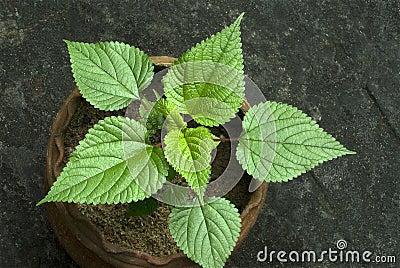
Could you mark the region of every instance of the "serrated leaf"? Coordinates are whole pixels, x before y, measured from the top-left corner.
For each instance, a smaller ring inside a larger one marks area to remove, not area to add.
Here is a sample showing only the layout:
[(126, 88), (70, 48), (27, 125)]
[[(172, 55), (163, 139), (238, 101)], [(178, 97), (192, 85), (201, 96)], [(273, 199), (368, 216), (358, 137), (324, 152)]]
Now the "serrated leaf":
[(159, 196), (162, 201), (170, 205), (176, 206), (180, 204), (184, 204), (190, 200), (189, 192), (186, 187), (179, 187), (169, 186), (161, 192)]
[[(157, 94), (156, 94), (157, 100), (155, 107), (156, 109), (166, 117), (174, 110), (176, 106), (171, 102), (164, 98), (163, 98)], [(154, 92), (156, 93), (158, 92)]]
[(206, 185), (209, 179), (210, 171), (211, 152), (216, 147), (216, 143), (213, 140), (213, 136), (210, 131), (210, 130), (204, 127), (190, 128), (185, 128), (179, 129), (174, 129), (168, 132), (164, 139), (165, 146), (164, 149), (165, 155), (171, 166), (185, 178), (189, 185), (193, 188)]
[(122, 203), (142, 200), (161, 188), (165, 180), (168, 170), (168, 165), (165, 159), (161, 148), (152, 146), (145, 143), (146, 130), (139, 122), (123, 117), (107, 117), (96, 124), (79, 144), (74, 152), (67, 165), (61, 173), (45, 198), (39, 204), (46, 202), (75, 202), (96, 204), (101, 203)]
[(209, 180), (209, 179), (211, 175), (211, 165), (202, 170), (193, 172), (192, 172), (180, 169), (178, 169), (178, 171), (185, 179), (192, 188), (203, 186), (205, 186)]
[(65, 40), (70, 56), (72, 66), (72, 70), (77, 86), (85, 99), (97, 108), (104, 110), (117, 110), (128, 106), (131, 101), (139, 98), (139, 93), (150, 83), (154, 73), (152, 63), (149, 57), (137, 48), (118, 42), (104, 42), (92, 44)]
[(142, 98), (142, 102), (139, 107), (140, 122), (146, 127), (149, 136), (153, 136), (157, 131), (161, 129), (163, 125), (165, 120), (163, 115), (159, 110), (155, 108), (155, 103), (147, 100), (148, 99)]
[(153, 135), (164, 126), (165, 126), (167, 130), (178, 129), (182, 128), (186, 125), (179, 111), (174, 104), (163, 98), (156, 96), (158, 99), (155, 103), (142, 98), (142, 102), (139, 108), (139, 112), (141, 117), (140, 123), (141, 121), (146, 127), (149, 133), (149, 137)]
[(252, 107), (246, 114), (243, 120), (243, 131), (240, 137), (236, 155), (238, 160), (244, 169), (255, 178), (269, 182), (276, 182), (287, 181), (296, 177), (308, 171), (323, 162), (347, 154), (353, 154), (354, 152), (348, 150), (320, 127), (309, 117), (296, 108), (289, 105), (273, 102), (265, 102)]
[[(199, 97), (191, 99), (185, 101), (185, 105), (186, 113), (192, 116), (195, 121), (200, 124), (206, 126), (217, 126), (226, 122), (228, 122), (235, 117), (236, 113), (238, 110), (236, 105), (243, 102), (243, 98), (239, 96), (225, 88), (210, 84), (207, 90), (211, 90), (208, 93), (202, 94)], [(193, 86), (198, 86), (201, 84), (190, 85)], [(216, 95), (217, 92), (221, 93), (223, 94)]]
[(168, 115), (166, 118), (165, 125), (166, 129), (169, 131), (176, 130), (180, 130), (186, 127), (187, 125), (185, 121), (183, 120), (182, 116), (179, 112), (178, 109), (173, 109)]
[(217, 199), (217, 201), (200, 206), (181, 208), (173, 208), (169, 218), (169, 226), (172, 236), (180, 249), (191, 259), (205, 268), (214, 268), (223, 267), (227, 259), (235, 246), (240, 233), (241, 223), (240, 215), (234, 205), (224, 198)]
[[(203, 125), (212, 126), (222, 124), (233, 118), (243, 102), (244, 90), (243, 59), (241, 46), (240, 29), (240, 24), (243, 14), (241, 14), (234, 23), (220, 32), (200, 43), (180, 57), (169, 70), (167, 74), (163, 79), (166, 98), (178, 106), (181, 112), (192, 115), (195, 121)], [(193, 100), (200, 103), (193, 111), (193, 102), (187, 103), (187, 102)], [(213, 99), (218, 105), (209, 106), (209, 99)]]
[(201, 61), (205, 61), (214, 62), (235, 68), (239, 71), (243, 69), (243, 60), (240, 35), (240, 24), (244, 14), (243, 12), (235, 21), (234, 23), (221, 31), (198, 44), (183, 54), (174, 64), (178, 64), (186, 62)]
[(184, 122), (184, 121), (175, 104), (174, 104), (166, 99), (162, 98), (158, 96), (158, 99), (154, 106), (154, 110), (155, 109), (165, 117), (164, 124), (167, 130), (178, 129), (180, 129), (186, 126), (186, 122)]
[(152, 214), (158, 207), (158, 203), (156, 199), (155, 199), (151, 197), (135, 202), (131, 202), (128, 207), (126, 214), (127, 217), (143, 216), (147, 216)]

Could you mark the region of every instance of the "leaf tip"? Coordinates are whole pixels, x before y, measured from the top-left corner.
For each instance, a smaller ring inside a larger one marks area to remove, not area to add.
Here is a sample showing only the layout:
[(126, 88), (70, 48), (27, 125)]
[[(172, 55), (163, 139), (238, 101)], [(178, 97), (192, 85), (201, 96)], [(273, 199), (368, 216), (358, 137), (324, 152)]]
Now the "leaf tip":
[(242, 19), (243, 19), (243, 18), (245, 14), (245, 12), (242, 12), (237, 18), (234, 23), (235, 24), (240, 24)]
[(350, 150), (346, 149), (346, 150), (345, 154), (350, 155), (356, 155), (357, 153), (357, 152)]
[(47, 197), (46, 195), (46, 197), (39, 201), (36, 205), (37, 206), (39, 206), (49, 201)]
[(68, 47), (71, 43), (72, 45), (72, 41), (65, 39), (63, 39), (63, 41)]

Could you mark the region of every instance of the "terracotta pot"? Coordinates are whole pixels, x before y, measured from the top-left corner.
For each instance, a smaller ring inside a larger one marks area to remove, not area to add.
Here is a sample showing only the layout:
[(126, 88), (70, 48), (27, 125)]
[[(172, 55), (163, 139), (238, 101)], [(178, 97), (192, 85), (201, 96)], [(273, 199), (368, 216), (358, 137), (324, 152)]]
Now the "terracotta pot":
[[(82, 215), (75, 204), (67, 203), (46, 203), (47, 210), (50, 222), (58, 238), (62, 245), (72, 258), (82, 267), (158, 267), (200, 267), (181, 253), (160, 257), (152, 256), (144, 252), (114, 245), (106, 241), (104, 236), (88, 218)], [(61, 171), (63, 166), (62, 162), (64, 155), (64, 135), (74, 113), (80, 103), (84, 100), (76, 88), (63, 104), (52, 125), (51, 134), (48, 144), (47, 155), (45, 185), (45, 192), (47, 193)], [(267, 184), (263, 183), (252, 195), (247, 205), (241, 215), (242, 223), (241, 232), (235, 249), (240, 245), (254, 224), (265, 200), (267, 189)], [(171, 66), (175, 58), (163, 56), (159, 57), (151, 57), (155, 65), (166, 67)]]

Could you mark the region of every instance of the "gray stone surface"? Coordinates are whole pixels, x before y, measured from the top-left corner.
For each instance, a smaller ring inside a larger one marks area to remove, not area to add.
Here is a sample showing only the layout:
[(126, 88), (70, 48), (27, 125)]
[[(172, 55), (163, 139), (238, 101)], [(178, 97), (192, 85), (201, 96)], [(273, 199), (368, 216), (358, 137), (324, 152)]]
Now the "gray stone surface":
[[(396, 255), (400, 263), (400, 185), (399, 181), (400, 153), (400, 1), (246, 1), (227, 1), (219, 4), (209, 1), (195, 1), (190, 4), (180, 1), (3, 1), (0, 5), (0, 162), (1, 176), (0, 199), (0, 267), (72, 267), (76, 266), (58, 243), (47, 220), (44, 207), (35, 207), (35, 203), (43, 197), (43, 181), (47, 138), (51, 124), (61, 103), (74, 87), (66, 49), (62, 39), (91, 42), (106, 40), (117, 40), (137, 46), (151, 55), (167, 55), (178, 56), (194, 44), (232, 22), (241, 11), (247, 12), (242, 24), (244, 56), (246, 72), (258, 85), (268, 99), (293, 104), (309, 114), (323, 127), (347, 147), (358, 152), (356, 156), (344, 157), (327, 163), (289, 183), (271, 185), (266, 203), (258, 220), (245, 242), (230, 259), (225, 267), (264, 267), (268, 264), (257, 262), (256, 254), (266, 246), (271, 250), (313, 250), (317, 252), (336, 247), (336, 240), (345, 239), (350, 250), (369, 250), (377, 255)], [(337, 263), (284, 264), (275, 261), (268, 267), (334, 267)], [(342, 262), (339, 267), (350, 267)]]

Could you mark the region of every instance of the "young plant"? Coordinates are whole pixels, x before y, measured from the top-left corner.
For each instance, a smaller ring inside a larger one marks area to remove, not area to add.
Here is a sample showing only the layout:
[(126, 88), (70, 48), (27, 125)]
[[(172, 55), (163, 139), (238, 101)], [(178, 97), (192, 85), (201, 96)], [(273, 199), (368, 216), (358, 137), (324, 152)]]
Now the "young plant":
[[(151, 211), (156, 205), (153, 199), (161, 197), (176, 205), (172, 210), (169, 219), (169, 227), (173, 238), (187, 256), (204, 267), (222, 267), (234, 248), (241, 229), (241, 220), (238, 211), (230, 201), (209, 191), (212, 153), (221, 142), (236, 143), (236, 157), (242, 168), (259, 181), (272, 182), (288, 181), (311, 169), (322, 162), (347, 154), (353, 154), (299, 110), (289, 105), (270, 101), (262, 102), (251, 107), (243, 117), (241, 134), (237, 137), (219, 138), (211, 134), (210, 127), (224, 125), (237, 115), (245, 97), (245, 89), (240, 31), (241, 14), (233, 24), (195, 46), (180, 57), (162, 78), (163, 92), (153, 94), (154, 101), (149, 100), (144, 91), (153, 79), (153, 66), (149, 57), (137, 48), (118, 42), (103, 42), (95, 44), (66, 41), (71, 60), (73, 76), (83, 97), (96, 108), (109, 111), (123, 108), (134, 102), (140, 102), (139, 114), (143, 118), (136, 120), (126, 117), (108, 117), (94, 125), (76, 148), (64, 169), (46, 196), (38, 205), (47, 202), (73, 202), (97, 204), (133, 203), (132, 215), (142, 215), (138, 207), (144, 206)], [(164, 187), (177, 171), (186, 181), (190, 189), (178, 190)], [(195, 127), (187, 123), (188, 115), (196, 122)], [(154, 135), (162, 139), (154, 143)]]

